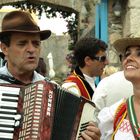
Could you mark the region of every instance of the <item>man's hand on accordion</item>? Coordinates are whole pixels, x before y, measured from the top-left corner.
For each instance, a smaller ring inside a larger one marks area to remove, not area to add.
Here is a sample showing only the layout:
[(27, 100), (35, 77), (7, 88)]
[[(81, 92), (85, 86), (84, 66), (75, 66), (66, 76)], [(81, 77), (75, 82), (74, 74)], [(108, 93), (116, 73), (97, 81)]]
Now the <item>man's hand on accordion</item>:
[(79, 140), (100, 140), (101, 133), (99, 129), (95, 124), (96, 123), (90, 122), (89, 123), (85, 131), (84, 130), (81, 134), (82, 137), (79, 138)]

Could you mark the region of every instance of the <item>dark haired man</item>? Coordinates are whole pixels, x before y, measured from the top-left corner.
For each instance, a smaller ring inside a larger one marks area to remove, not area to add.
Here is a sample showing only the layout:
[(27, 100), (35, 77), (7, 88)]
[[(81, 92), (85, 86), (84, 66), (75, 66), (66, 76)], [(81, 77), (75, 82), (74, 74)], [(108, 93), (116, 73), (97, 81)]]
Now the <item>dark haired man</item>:
[(91, 100), (92, 96), (93, 96), (96, 85), (95, 84), (95, 77), (97, 76), (101, 76), (103, 72), (104, 67), (108, 64), (108, 61), (106, 55), (107, 44), (103, 41), (92, 37), (87, 37), (83, 38), (77, 42), (75, 47), (74, 50), (74, 56), (77, 63), (77, 66), (71, 75), (67, 77), (62, 86), (63, 87), (71, 91), (76, 94), (86, 97), (86, 98)]

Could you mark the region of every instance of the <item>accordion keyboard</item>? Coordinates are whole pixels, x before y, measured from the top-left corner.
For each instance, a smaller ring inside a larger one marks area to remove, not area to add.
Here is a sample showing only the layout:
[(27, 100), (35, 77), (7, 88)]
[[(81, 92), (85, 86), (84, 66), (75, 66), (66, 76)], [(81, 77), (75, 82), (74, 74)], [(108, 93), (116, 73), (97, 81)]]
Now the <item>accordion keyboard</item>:
[(16, 125), (17, 110), (18, 104), (18, 100), (20, 88), (6, 87), (0, 86), (0, 140), (9, 140), (13, 139), (13, 135), (14, 129)]
[[(51, 140), (77, 140), (81, 137), (81, 133), (85, 130), (87, 125), (90, 120), (95, 120), (94, 116), (95, 112), (95, 105), (91, 102), (82, 97), (78, 97), (63, 89), (56, 85), (46, 81), (40, 81), (33, 84), (23, 87), (16, 87), (8, 85), (0, 85), (0, 140)], [(16, 127), (19, 126), (21, 127)]]
[[(36, 86), (37, 85), (33, 85), (25, 89), (24, 96), (24, 101), (23, 105), (24, 117), (22, 124), (22, 130), (20, 132), (19, 136), (19, 140), (24, 140), (28, 139), (37, 140), (38, 138), (38, 134), (40, 130), (39, 131), (40, 126), (39, 126), (40, 124), (42, 112), (41, 107), (42, 109), (42, 103), (43, 93), (42, 95), (43, 89), (43, 84), (39, 84)], [(34, 93), (39, 93), (37, 94)]]
[(91, 121), (92, 120), (96, 120), (95, 115), (94, 117), (95, 112), (95, 108), (93, 108), (93, 106), (91, 104), (85, 103), (83, 109), (82, 116), (81, 114), (81, 119), (79, 125), (78, 131), (76, 139), (77, 140), (81, 137), (81, 131), (82, 133), (85, 129), (86, 130), (87, 125), (88, 127), (89, 119)]

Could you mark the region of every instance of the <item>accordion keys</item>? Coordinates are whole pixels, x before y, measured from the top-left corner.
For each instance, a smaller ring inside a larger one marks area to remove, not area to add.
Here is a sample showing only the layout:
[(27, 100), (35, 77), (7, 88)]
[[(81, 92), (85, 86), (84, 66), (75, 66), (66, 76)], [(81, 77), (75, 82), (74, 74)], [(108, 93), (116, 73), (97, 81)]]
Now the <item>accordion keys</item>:
[[(17, 87), (14, 85), (10, 85), (0, 84), (0, 139), (5, 140), (3, 139), (13, 140), (11, 139), (18, 140), (77, 140), (81, 136), (81, 132), (84, 131), (89, 121), (94, 121), (95, 119), (94, 117), (95, 107), (94, 103), (82, 97), (76, 96), (55, 84), (48, 81), (39, 81), (27, 86), (21, 87)], [(19, 125), (21, 126), (17, 127), (14, 125)]]

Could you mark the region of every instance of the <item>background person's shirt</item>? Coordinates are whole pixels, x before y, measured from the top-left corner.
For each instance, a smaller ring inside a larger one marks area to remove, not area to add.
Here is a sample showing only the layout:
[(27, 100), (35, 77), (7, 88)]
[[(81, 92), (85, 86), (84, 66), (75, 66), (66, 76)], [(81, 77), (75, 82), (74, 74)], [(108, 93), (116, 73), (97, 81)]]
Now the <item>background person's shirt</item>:
[(109, 76), (102, 79), (99, 83), (94, 92), (94, 94), (92, 98), (92, 100), (96, 105), (99, 110), (101, 110), (103, 108), (111, 105), (123, 98), (127, 98), (133, 94), (133, 90), (132, 83), (125, 79), (123, 71), (119, 71)]

